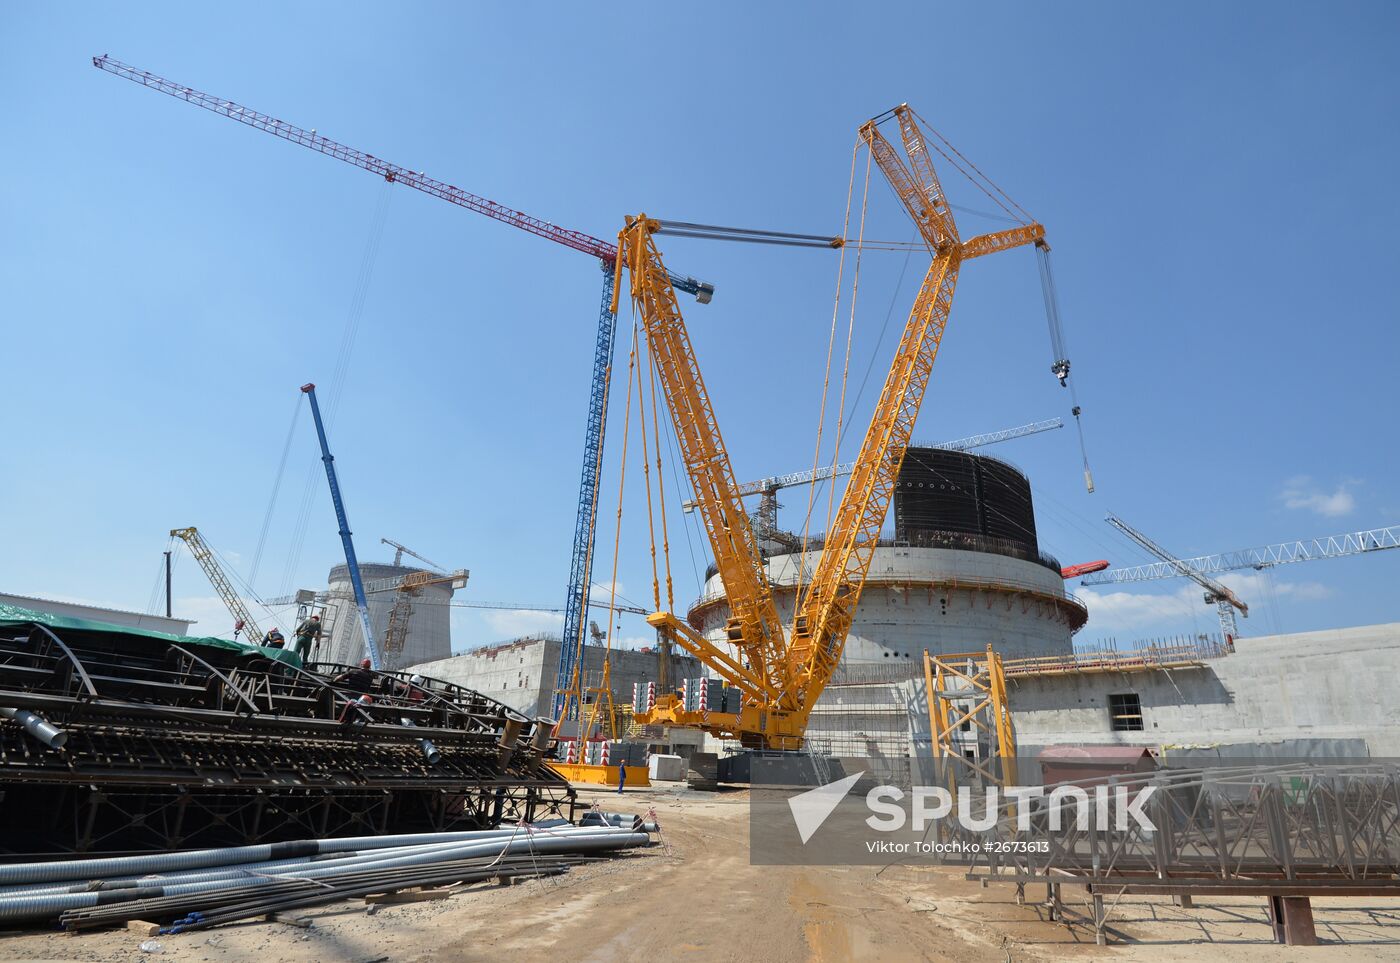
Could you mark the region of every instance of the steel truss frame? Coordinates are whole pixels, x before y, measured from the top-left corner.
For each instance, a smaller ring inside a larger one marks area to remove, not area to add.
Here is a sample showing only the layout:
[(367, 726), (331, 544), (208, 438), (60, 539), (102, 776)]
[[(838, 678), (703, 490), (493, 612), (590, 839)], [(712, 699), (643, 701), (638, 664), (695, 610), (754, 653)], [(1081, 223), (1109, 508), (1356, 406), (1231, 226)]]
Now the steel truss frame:
[(105, 631), (65, 629), (29, 624), (0, 628), (0, 706), (34, 712), (66, 733), (67, 741), (57, 751), (28, 734), (19, 723), (0, 719), (0, 853), (107, 852), (243, 844), (312, 836), (486, 828), (507, 821), (574, 815), (575, 793), (544, 761), (553, 745), (549, 720), (531, 720), (478, 693), (447, 682), (396, 672), (353, 673), (348, 666), (323, 665), (299, 668), (258, 655)]
[[(1068, 807), (1056, 807), (1041, 799), (1031, 804), (1028, 829), (1020, 830), (1009, 806), (995, 826), (984, 832), (971, 832), (940, 822), (946, 831), (994, 845), (980, 847), (973, 868), (974, 878), (1097, 882), (1161, 888), (1173, 885), (1222, 885), (1238, 889), (1260, 886), (1294, 889), (1366, 886), (1400, 893), (1400, 765), (1352, 760), (1332, 765), (1313, 762), (1286, 765), (1167, 770), (1074, 782), (1090, 794), (1087, 824), (1081, 828)], [(1130, 800), (1152, 788), (1141, 808), (1156, 829), (1148, 830), (1128, 819), (1126, 828), (1117, 828), (1115, 815), (1093, 793), (1098, 785), (1106, 788), (1110, 801), (1121, 792)], [(1006, 852), (1016, 840), (1045, 841), (1046, 852)], [(1069, 783), (1044, 787), (1047, 795)]]
[[(1400, 896), (1400, 765), (1352, 760), (1327, 765), (1312, 761), (1297, 764), (1154, 771), (1138, 775), (1074, 781), (1090, 795), (1083, 826), (1076, 812), (1042, 798), (1027, 805), (1029, 826), (1020, 830), (1009, 804), (991, 829), (971, 832), (948, 821), (937, 824), (945, 840), (959, 842), (951, 861), (968, 863), (968, 879), (1015, 884), (1021, 899), (1027, 883), (1045, 883), (1051, 918), (1061, 918), (1060, 886), (1083, 885), (1091, 897), (1097, 942), (1106, 943), (1106, 898), (1125, 894), (1262, 896), (1269, 898), (1276, 923), (1290, 930), (1290, 904), (1304, 904), (1309, 896)], [(1150, 790), (1139, 807), (1154, 827), (1149, 830), (1130, 818), (1119, 824), (1116, 809)], [(1068, 784), (1044, 787), (1047, 794)]]

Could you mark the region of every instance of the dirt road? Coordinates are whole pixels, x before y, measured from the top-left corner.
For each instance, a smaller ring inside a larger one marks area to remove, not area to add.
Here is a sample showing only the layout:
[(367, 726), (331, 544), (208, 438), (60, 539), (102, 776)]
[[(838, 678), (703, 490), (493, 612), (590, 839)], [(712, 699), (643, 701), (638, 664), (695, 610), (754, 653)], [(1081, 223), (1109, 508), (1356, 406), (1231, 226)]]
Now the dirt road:
[(1337, 963), (1400, 958), (1400, 908), (1376, 900), (1322, 900), (1314, 902), (1319, 937), (1346, 944), (1287, 950), (1273, 945), (1261, 900), (1229, 899), (1184, 911), (1162, 898), (1118, 903), (1110, 921), (1118, 941), (1107, 949), (1094, 946), (1092, 930), (1048, 922), (1039, 906), (1016, 906), (1011, 888), (982, 888), (951, 870), (859, 867), (754, 867), (749, 862), (746, 793), (699, 794), (669, 790), (630, 790), (623, 801), (614, 793), (584, 793), (610, 810), (643, 811), (654, 806), (661, 822), (663, 844), (629, 857), (583, 868), (560, 878), (527, 882), (515, 887), (481, 887), (438, 902), (385, 907), (370, 915), (359, 901), (311, 911), (312, 929), (261, 922), (159, 938), (161, 953), (140, 953), (139, 939), (123, 931), (67, 936), (38, 931), (0, 937), (0, 960), (185, 961), (192, 963), (368, 963), (372, 961), (515, 961), (562, 959), (573, 961), (739, 960), (768, 962), (857, 960), (908, 961), (1058, 960), (1094, 957), (1122, 960), (1315, 959)]

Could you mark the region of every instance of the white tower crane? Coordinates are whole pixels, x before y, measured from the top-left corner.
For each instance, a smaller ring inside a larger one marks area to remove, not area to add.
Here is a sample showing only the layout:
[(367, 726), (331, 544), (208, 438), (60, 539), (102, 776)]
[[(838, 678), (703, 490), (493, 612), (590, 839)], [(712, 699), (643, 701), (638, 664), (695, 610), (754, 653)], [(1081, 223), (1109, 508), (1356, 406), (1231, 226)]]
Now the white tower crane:
[(1228, 641), (1238, 637), (1238, 630), (1235, 614), (1236, 609), (1247, 618), (1249, 606), (1227, 587), (1168, 552), (1145, 535), (1110, 513), (1105, 517), (1108, 522), (1136, 543), (1161, 560), (1161, 564), (1173, 574), (1190, 578), (1206, 590), (1205, 601), (1216, 606), (1222, 630)]
[(1313, 560), (1342, 557), (1389, 549), (1400, 548), (1400, 525), (1279, 543), (1260, 547), (1167, 562), (1159, 562), (1092, 574), (1081, 581), (1082, 585), (1140, 582), (1182, 576), (1181, 565), (1203, 575), (1246, 569), (1262, 570), (1285, 564)]

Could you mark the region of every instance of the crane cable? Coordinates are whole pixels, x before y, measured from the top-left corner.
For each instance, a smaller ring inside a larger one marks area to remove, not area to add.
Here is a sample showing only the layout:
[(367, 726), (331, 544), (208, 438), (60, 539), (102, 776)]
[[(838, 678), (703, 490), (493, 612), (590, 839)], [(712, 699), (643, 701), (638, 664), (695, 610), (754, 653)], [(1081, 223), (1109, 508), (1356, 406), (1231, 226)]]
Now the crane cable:
[[(638, 326), (635, 316), (635, 304), (634, 300), (634, 323), (627, 378), (628, 389), (625, 403), (613, 552), (609, 592), (608, 619), (603, 666), (604, 677), (599, 686), (608, 690), (607, 697), (611, 708), (610, 679), (610, 656), (616, 620), (617, 582), (623, 513), (628, 450), (630, 439), (630, 422), (633, 394), (633, 375), (636, 368), (638, 345)], [(571, 688), (570, 697), (582, 701), (582, 650), (576, 661)], [(592, 732), (602, 699), (595, 699), (586, 727), (579, 733)], [(609, 725), (611, 730), (614, 722), (613, 713), (609, 710)], [(567, 700), (564, 718), (568, 716)]]
[[(840, 392), (838, 397), (836, 435), (833, 446), (831, 468), (833, 475), (839, 462), (841, 444), (844, 438), (845, 422), (845, 403), (849, 380), (850, 363), (852, 355), (854, 325), (856, 316), (863, 251), (858, 248), (854, 266), (848, 323), (847, 339), (843, 361)], [(867, 151), (867, 165), (864, 176), (863, 192), (858, 231), (858, 237), (863, 241), (868, 209), (868, 201), (873, 152)], [(826, 530), (830, 533), (835, 507), (835, 493), (837, 485), (828, 486), (828, 500)]]
[[(173, 552), (174, 536), (168, 536), (165, 550), (159, 560), (156, 578), (149, 597), (146, 612), (150, 614), (157, 614), (157, 607), (160, 597), (165, 586), (165, 561), (164, 556), (165, 552)], [(171, 571), (173, 580), (173, 571), (179, 559), (172, 553), (171, 558)]]
[(673, 579), (669, 549), (669, 535), (667, 521), (664, 472), (662, 468), (659, 414), (657, 400), (658, 393), (657, 382), (657, 369), (659, 362), (654, 353), (648, 350), (648, 370), (650, 374), (653, 435), (656, 463), (661, 527), (663, 543), (663, 557), (666, 580), (666, 611), (674, 611), (674, 592)]
[(280, 489), (284, 476), (296, 429), (303, 406), (299, 394), (294, 400), (293, 414), (285, 440), (271, 492), (267, 504), (258, 542), (253, 558), (248, 579), (250, 583), (255, 584), (260, 565), (264, 552)]
[[(630, 399), (630, 380), (635, 368), (638, 398), (639, 431), (641, 443), (642, 465), (647, 511), (654, 611), (662, 610), (656, 542), (656, 523), (653, 505), (646, 411), (645, 385), (641, 368), (643, 364), (629, 366), (629, 401)], [(644, 366), (651, 368), (649, 357)]]
[[(833, 308), (820, 402), (812, 469), (814, 476), (821, 462), (821, 451), (826, 413), (829, 403), (831, 362), (833, 354), (840, 306), (843, 292), (846, 249), (843, 243), (839, 257)], [(848, 192), (841, 234), (843, 241), (848, 237), (850, 217), (854, 188), (854, 179), (861, 143), (858, 138), (852, 150), (851, 166), (848, 183)], [(815, 503), (816, 485), (808, 485), (808, 501), (803, 528), (800, 558), (805, 560), (808, 549), (810, 533), (810, 522)], [(805, 565), (799, 564), (794, 597), (794, 614), (801, 609), (805, 577)]]
[[(1084, 479), (1087, 492), (1092, 494), (1095, 489), (1084, 436), (1080, 407), (1075, 387), (1069, 380), (1070, 363), (1065, 348), (1058, 306), (1058, 300), (1049, 258), (1049, 246), (1042, 242), (1035, 244), (1054, 357), (1051, 369), (1062, 385), (1070, 388), (1072, 407), (1081, 451)], [(1024, 224), (1034, 222), (1032, 216), (984, 173), (921, 115), (912, 111), (936, 140), (927, 141), (950, 165), (981, 191), (1008, 215)]]
[(1073, 414), (1081, 451), (1084, 478), (1087, 492), (1092, 494), (1095, 489), (1087, 452), (1076, 386), (1070, 379), (1070, 363), (1065, 343), (1060, 317), (1057, 291), (1051, 266), (1049, 246), (1039, 242), (1035, 246), (1054, 360), (1051, 369), (1062, 385), (1070, 389)]
[[(911, 112), (923, 123), (925, 129), (949, 149), (946, 151), (935, 142), (927, 142), (960, 173), (986, 195), (1011, 218), (1024, 224), (1034, 222), (1034, 218), (957, 149), (953, 144), (916, 111), (911, 108)], [(965, 170), (959, 160), (974, 172), (972, 174)]]
[[(333, 429), (362, 318), (388, 215), (392, 184), (386, 180), (379, 194), (359, 268), (334, 369), (328, 387), (322, 394), (326, 401), (326, 426), (328, 434)], [(311, 507), (316, 484), (317, 460), (312, 460), (308, 466), (297, 516), (293, 525), (282, 578), (283, 594), (291, 594), (291, 587), (296, 575), (309, 524)]]

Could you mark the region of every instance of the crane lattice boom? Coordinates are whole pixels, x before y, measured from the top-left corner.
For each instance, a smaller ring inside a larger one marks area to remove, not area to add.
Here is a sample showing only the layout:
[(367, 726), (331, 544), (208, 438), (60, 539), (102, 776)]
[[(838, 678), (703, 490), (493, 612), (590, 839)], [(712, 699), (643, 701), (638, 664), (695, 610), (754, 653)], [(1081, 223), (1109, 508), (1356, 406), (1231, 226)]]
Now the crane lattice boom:
[(195, 527), (170, 530), (170, 535), (184, 541), (234, 620), (235, 635), (242, 630), (245, 639), (257, 644), (263, 640), (263, 634), (236, 591), (212, 550)]
[[(97, 68), (283, 139), (322, 153), (409, 187), (610, 263), (616, 258), (616, 248), (608, 242), (579, 231), (568, 229), (364, 152), (339, 143), (312, 130), (306, 130), (223, 98), (190, 88), (103, 55), (92, 60)], [(709, 302), (714, 287), (690, 278), (676, 277), (676, 287), (694, 295), (703, 303)]]
[(1161, 559), (1163, 564), (1172, 568), (1179, 574), (1194, 581), (1206, 590), (1205, 601), (1216, 606), (1223, 632), (1229, 641), (1239, 636), (1235, 614), (1236, 610), (1248, 618), (1248, 606), (1231, 589), (1207, 575), (1193, 569), (1142, 533), (1110, 513), (1105, 517), (1108, 522), (1147, 551)]
[(445, 571), (443, 567), (419, 554), (398, 542), (390, 539), (381, 537), (381, 544), (385, 544), (395, 549), (394, 566), (401, 566), (403, 556), (407, 555), (420, 561), (436, 572), (441, 573)]
[[(617, 251), (613, 244), (582, 232), (567, 229), (347, 146), (233, 102), (173, 82), (105, 56), (93, 58), (94, 67), (345, 162), (520, 229), (598, 258), (604, 270), (603, 305), (598, 321), (592, 383), (585, 434), (585, 446), (565, 616), (564, 632), (557, 678), (556, 715), (564, 711), (563, 691), (572, 675), (572, 659), (582, 640), (582, 615), (591, 605), (588, 588), (595, 523), (597, 466), (601, 463), (608, 379), (614, 346), (615, 317), (608, 307), (613, 301), (613, 272)], [(695, 296), (700, 303), (709, 303), (715, 287), (694, 277), (669, 276), (676, 289)]]
[(1247, 569), (1259, 570), (1303, 561), (1350, 556), (1380, 550), (1400, 548), (1400, 525), (1382, 528), (1286, 542), (1248, 549), (1172, 561), (1151, 563), (1093, 575), (1082, 580), (1082, 585), (1141, 582), (1185, 575), (1183, 568), (1202, 575)]
[(644, 327), (656, 374), (660, 381), (730, 609), (723, 651), (667, 611), (647, 617), (666, 640), (674, 640), (745, 694), (740, 713), (689, 713), (668, 693), (639, 721), (691, 725), (719, 735), (738, 736), (746, 745), (785, 749), (801, 747), (809, 713), (838, 663), (936, 357), (962, 260), (1041, 241), (1045, 229), (1035, 222), (962, 243), (912, 111), (903, 104), (891, 113), (899, 120), (903, 157), (882, 135), (875, 120), (861, 127), (860, 135), (934, 255), (912, 309), (810, 585), (798, 603), (789, 638), (780, 623), (758, 546), (681, 316), (653, 237), (660, 224), (644, 215), (630, 219), (619, 237), (619, 268), (630, 271), (632, 300)]

